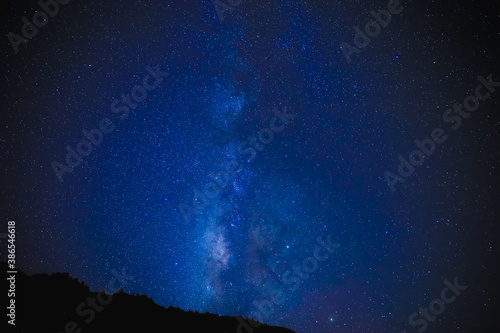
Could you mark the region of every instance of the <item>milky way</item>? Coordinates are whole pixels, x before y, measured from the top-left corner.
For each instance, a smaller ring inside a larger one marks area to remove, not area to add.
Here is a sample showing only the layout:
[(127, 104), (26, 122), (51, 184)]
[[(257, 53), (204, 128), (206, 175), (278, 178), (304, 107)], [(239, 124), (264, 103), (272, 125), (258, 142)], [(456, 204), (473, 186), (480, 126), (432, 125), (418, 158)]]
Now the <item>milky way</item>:
[[(392, 19), (366, 46), (356, 42), (356, 33), (375, 35), (364, 26), (376, 17), (370, 11), (388, 10), (388, 1), (245, 1), (227, 8), (210, 1), (125, 1), (120, 4), (73, 0), (64, 5), (28, 42), (19, 44), (17, 54), (6, 36), (2, 50), (2, 166), (2, 234), (9, 220), (16, 220), (18, 268), (30, 273), (66, 272), (88, 284), (93, 291), (104, 289), (116, 271), (135, 277), (125, 287), (125, 292), (146, 294), (160, 305), (233, 316), (239, 315), (304, 332), (416, 332), (424, 323), (411, 325), (408, 318), (441, 294), (445, 280), (465, 283), (470, 287), (434, 321), (426, 319), (427, 331), (471, 331), (477, 322), (492, 325), (499, 294), (494, 275), (498, 245), (498, 136), (500, 88), (486, 84), (481, 93), (491, 93), (471, 115), (452, 113), (464, 122), (456, 133), (442, 115), (473, 93), (479, 76), (500, 82), (498, 51), (498, 5), (492, 2), (399, 1), (404, 10), (392, 14)], [(403, 181), (389, 185), (384, 173), (398, 174), (399, 155), (406, 157), (438, 126), (449, 136)], [(22, 35), (23, 16), (30, 18), (39, 8), (36, 2), (24, 1), (6, 5), (2, 12), (3, 32)], [(360, 49), (345, 60), (346, 43)]]

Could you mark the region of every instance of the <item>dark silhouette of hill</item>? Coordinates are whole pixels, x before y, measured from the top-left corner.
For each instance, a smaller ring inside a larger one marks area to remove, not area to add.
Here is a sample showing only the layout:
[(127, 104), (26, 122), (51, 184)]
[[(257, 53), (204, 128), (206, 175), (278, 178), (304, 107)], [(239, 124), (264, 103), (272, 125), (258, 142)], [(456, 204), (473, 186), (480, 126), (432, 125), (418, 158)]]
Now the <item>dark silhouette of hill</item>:
[[(215, 314), (187, 311), (171, 306), (167, 308), (158, 305), (150, 298), (145, 295), (129, 295), (120, 290), (112, 295), (94, 292), (90, 292), (88, 286), (65, 273), (45, 274), (36, 274), (29, 276), (18, 270), (16, 275), (15, 288), (15, 299), (16, 311), (15, 326), (8, 325), (8, 332), (39, 333), (50, 332), (54, 333), (117, 332), (159, 332), (210, 333), (295, 333), (289, 329), (258, 324), (250, 321), (255, 327), (251, 326), (248, 320), (241, 317), (221, 316)], [(1, 262), (0, 266), (5, 273), (8, 269), (5, 262)], [(4, 278), (5, 291), (9, 290), (9, 281)]]

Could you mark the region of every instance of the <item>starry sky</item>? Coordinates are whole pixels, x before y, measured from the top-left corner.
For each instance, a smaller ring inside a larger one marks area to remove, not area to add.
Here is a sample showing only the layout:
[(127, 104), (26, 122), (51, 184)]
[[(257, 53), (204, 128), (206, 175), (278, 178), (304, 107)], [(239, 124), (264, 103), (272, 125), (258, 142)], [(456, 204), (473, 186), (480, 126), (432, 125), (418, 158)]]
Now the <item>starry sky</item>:
[[(0, 126), (1, 172), (0, 232), (6, 233), (8, 219), (16, 222), (17, 267), (28, 273), (69, 272), (96, 291), (105, 288), (117, 272), (133, 277), (124, 284), (125, 292), (149, 295), (160, 305), (225, 315), (248, 316), (301, 332), (417, 332), (407, 318), (441, 294), (445, 279), (469, 286), (426, 330), (468, 332), (479, 322), (492, 325), (500, 294), (495, 278), (500, 242), (498, 218), (500, 87), (482, 85), (481, 94), (491, 93), (474, 111), (445, 122), (443, 115), (474, 92), (480, 77), (499, 82), (499, 6), (496, 1), (400, 1), (401, 13), (395, 14), (366, 47), (356, 47), (355, 34), (373, 19), (369, 11), (388, 10), (388, 1), (300, 0), (224, 2), (200, 1), (70, 1), (40, 23), (36, 34), (13, 47), (9, 40), (10, 31), (22, 38), (23, 17), (30, 19), (40, 8), (34, 0), (2, 5), (2, 33), (0, 90), (2, 105)], [(447, 138), (407, 177), (400, 177), (398, 155), (407, 160), (417, 147), (414, 141), (430, 138), (435, 128), (442, 128)], [(340, 45), (355, 47), (348, 61)], [(398, 178), (391, 188), (386, 176), (388, 171)]]

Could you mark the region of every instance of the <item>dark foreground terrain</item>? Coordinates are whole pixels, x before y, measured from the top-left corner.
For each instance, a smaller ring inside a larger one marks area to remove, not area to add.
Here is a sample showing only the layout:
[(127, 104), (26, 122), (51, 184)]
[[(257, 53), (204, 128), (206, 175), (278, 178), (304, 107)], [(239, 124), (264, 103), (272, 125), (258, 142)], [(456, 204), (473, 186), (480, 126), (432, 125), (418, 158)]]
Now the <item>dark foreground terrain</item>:
[[(111, 296), (104, 293), (90, 292), (88, 286), (76, 279), (70, 277), (67, 273), (26, 275), (19, 270), (15, 277), (15, 326), (8, 324), (8, 332), (39, 333), (51, 332), (56, 333), (111, 332), (162, 332), (217, 333), (294, 333), (288, 329), (259, 324), (252, 321), (252, 327), (249, 321), (241, 317), (221, 316), (215, 314), (186, 311), (173, 307), (165, 308), (156, 304), (153, 300), (146, 296), (130, 295), (119, 291)], [(11, 286), (7, 276), (4, 281), (7, 292)], [(7, 266), (3, 261), (0, 265), (3, 272), (7, 272)], [(4, 299), (4, 304), (9, 305)]]

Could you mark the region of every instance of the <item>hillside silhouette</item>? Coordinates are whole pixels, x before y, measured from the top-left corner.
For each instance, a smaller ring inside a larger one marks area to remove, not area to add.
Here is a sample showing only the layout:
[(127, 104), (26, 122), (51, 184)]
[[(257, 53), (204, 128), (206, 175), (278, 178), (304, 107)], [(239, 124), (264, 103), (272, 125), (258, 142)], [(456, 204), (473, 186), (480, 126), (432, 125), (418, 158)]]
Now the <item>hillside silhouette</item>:
[[(150, 298), (145, 295), (131, 295), (124, 293), (122, 289), (112, 295), (90, 291), (88, 286), (65, 273), (45, 274), (36, 274), (29, 276), (18, 270), (16, 276), (15, 297), (16, 311), (15, 326), (8, 325), (8, 332), (39, 333), (50, 332), (54, 333), (117, 332), (153, 332), (226, 333), (295, 333), (286, 328), (263, 325), (253, 322), (254, 327), (250, 326), (248, 320), (241, 317), (221, 316), (215, 314), (186, 311), (172, 306), (165, 308), (157, 304)], [(0, 266), (4, 272), (8, 271), (6, 262), (1, 262)], [(8, 280), (4, 278), (5, 290), (9, 290)]]

